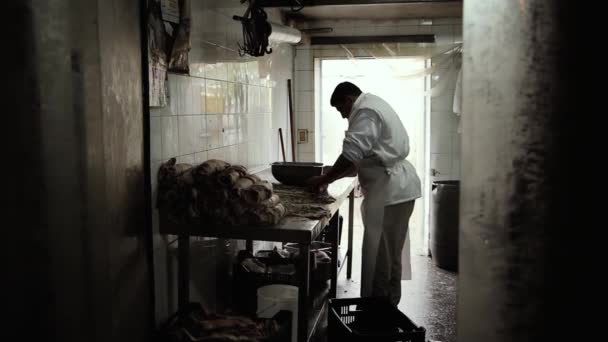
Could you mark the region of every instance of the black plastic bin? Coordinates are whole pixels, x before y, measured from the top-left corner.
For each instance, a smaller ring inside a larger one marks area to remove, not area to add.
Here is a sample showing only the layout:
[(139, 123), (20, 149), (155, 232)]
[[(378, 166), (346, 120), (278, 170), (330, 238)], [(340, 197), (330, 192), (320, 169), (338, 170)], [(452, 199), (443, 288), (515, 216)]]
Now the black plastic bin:
[(413, 322), (404, 314), (386, 300), (382, 298), (346, 298), (342, 299), (329, 299), (328, 326), (328, 342), (338, 342), (342, 341), (357, 342), (424, 342), (426, 330)]
[(458, 271), (458, 245), (459, 223), (459, 196), (460, 182), (456, 180), (438, 181), (433, 182), (432, 207), (430, 238), (430, 246), (432, 258), (435, 264), (440, 268), (452, 271)]

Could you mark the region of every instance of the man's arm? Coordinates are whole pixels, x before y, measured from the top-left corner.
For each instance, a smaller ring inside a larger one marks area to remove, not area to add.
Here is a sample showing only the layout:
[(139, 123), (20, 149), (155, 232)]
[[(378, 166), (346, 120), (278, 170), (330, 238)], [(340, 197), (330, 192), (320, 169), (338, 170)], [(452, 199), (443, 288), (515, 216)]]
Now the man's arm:
[(320, 192), (323, 187), (341, 178), (349, 176), (354, 171), (356, 171), (356, 164), (350, 161), (341, 154), (336, 161), (327, 174), (320, 176), (311, 178), (308, 183), (312, 188), (315, 192)]
[(338, 179), (345, 177), (352, 172), (358, 162), (368, 156), (378, 138), (381, 127), (381, 121), (378, 114), (372, 110), (367, 109), (359, 111), (349, 124), (349, 128), (345, 135), (342, 152), (328, 173), (322, 176), (314, 177), (307, 182), (312, 187), (314, 191), (322, 190), (322, 187)]
[(350, 174), (354, 170), (356, 170), (356, 166), (354, 163), (347, 159), (341, 154), (337, 159), (333, 166), (331, 168), (329, 172), (325, 175), (327, 183), (331, 183)]

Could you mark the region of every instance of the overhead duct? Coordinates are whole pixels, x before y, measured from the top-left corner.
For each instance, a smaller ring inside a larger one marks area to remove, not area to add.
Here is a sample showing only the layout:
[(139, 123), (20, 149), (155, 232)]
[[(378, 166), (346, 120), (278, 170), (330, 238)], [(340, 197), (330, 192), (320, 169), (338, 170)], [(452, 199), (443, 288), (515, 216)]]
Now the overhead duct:
[[(243, 29), (243, 45), (239, 44), (239, 53), (241, 56), (248, 55), (258, 57), (272, 53), (272, 48), (268, 45), (271, 43), (287, 43), (296, 44), (300, 41), (302, 36), (300, 31), (291, 27), (275, 23), (268, 22), (268, 16), (261, 6), (256, 5), (255, 0), (250, 0), (247, 9), (242, 17), (235, 15), (233, 19), (241, 22)], [(248, 0), (240, 0), (243, 3)]]
[(302, 32), (297, 29), (287, 26), (275, 23), (270, 22), (271, 29), (271, 33), (268, 38), (269, 42), (279, 43), (283, 43), (296, 44), (300, 42), (302, 38)]

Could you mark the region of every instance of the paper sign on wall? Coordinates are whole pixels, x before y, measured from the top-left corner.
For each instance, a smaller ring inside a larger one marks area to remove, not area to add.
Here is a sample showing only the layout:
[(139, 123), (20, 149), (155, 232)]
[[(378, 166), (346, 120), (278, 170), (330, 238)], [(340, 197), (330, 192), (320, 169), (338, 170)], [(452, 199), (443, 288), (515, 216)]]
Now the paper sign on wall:
[(178, 24), (180, 19), (179, 10), (179, 0), (161, 0), (161, 5), (162, 19), (166, 21), (172, 22)]

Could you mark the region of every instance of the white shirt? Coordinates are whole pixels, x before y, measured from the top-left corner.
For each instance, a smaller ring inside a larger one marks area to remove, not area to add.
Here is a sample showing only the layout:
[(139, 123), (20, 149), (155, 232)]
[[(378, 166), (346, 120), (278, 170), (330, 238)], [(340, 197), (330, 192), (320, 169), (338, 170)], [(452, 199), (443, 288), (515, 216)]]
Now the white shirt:
[(369, 167), (382, 167), (389, 176), (387, 187), (383, 190), (386, 194), (384, 204), (390, 205), (408, 201), (421, 197), (421, 183), (414, 167), (406, 158), (409, 153), (409, 137), (397, 114), (388, 103), (379, 97), (369, 93), (362, 93), (354, 103), (348, 120), (349, 124), (343, 144), (342, 155), (351, 162), (359, 164), (360, 168)]

